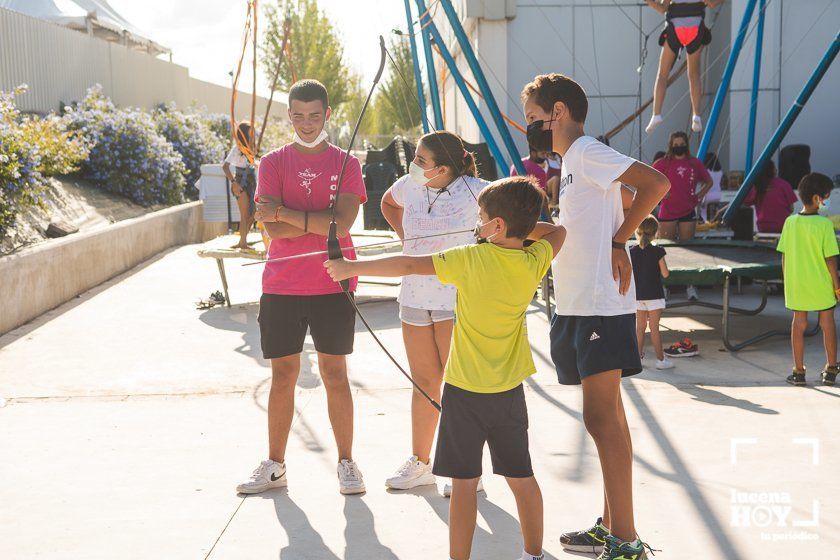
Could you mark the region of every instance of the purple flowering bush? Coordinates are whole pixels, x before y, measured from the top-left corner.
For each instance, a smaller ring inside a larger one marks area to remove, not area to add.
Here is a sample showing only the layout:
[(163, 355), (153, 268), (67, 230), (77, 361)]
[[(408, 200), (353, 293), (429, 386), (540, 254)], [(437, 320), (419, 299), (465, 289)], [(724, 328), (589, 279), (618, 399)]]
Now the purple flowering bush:
[(184, 201), (187, 171), (181, 156), (169, 142), (158, 132), (156, 124), (151, 115), (138, 109), (119, 109), (104, 95), (100, 86), (94, 86), (88, 90), (87, 96), (76, 108), (68, 110), (65, 116), (70, 130), (79, 131), (91, 146), (89, 157), (81, 166), (82, 174), (101, 189), (123, 195), (142, 205), (150, 205), (158, 203), (176, 204)]
[(6, 233), (15, 223), (17, 208), (42, 204), (46, 186), (44, 178), (39, 169), (42, 162), (37, 145), (27, 142), (19, 125), (20, 115), (15, 106), (14, 97), (26, 91), (25, 84), (12, 92), (0, 92), (0, 238), (4, 237)]
[(217, 163), (223, 160), (225, 155), (224, 150), (225, 146), (199, 114), (184, 113), (178, 110), (173, 102), (157, 108), (152, 115), (157, 127), (157, 131), (164, 137), (181, 156), (186, 169), (186, 198), (197, 198), (198, 190), (195, 185), (200, 177), (200, 168), (203, 163)]

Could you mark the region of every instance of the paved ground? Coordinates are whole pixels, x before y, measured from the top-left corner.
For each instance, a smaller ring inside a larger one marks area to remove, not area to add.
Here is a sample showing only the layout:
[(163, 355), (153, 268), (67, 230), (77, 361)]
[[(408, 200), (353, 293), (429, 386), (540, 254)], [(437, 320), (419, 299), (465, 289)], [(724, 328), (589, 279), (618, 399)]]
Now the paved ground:
[[(307, 346), (288, 457), (290, 488), (243, 500), (233, 488), (265, 455), (265, 407), (269, 369), (260, 356), (256, 313), (260, 270), (228, 265), (234, 308), (196, 311), (192, 303), (220, 287), (214, 262), (195, 258), (196, 245), (175, 249), (0, 338), (0, 396), (8, 401), (0, 411), (0, 558), (333, 559), (404, 559), (447, 558), (447, 502), (433, 486), (416, 492), (387, 493), (381, 481), (408, 456), (409, 388), (359, 324), (356, 352), (349, 361), (356, 400), (356, 457), (367, 479), (367, 495), (345, 498), (338, 494), (334, 473), (335, 453), (313, 348)], [(720, 352), (716, 312), (683, 310), (663, 322), (669, 330), (692, 332), (703, 353), (667, 373), (649, 371), (624, 383), (626, 405), (634, 439), (637, 523), (641, 536), (661, 551), (655, 558), (808, 558), (840, 551), (840, 485), (836, 476), (840, 446), (836, 433), (840, 388), (791, 388), (783, 382), (789, 368), (787, 341), (779, 338), (734, 355)], [(539, 373), (527, 382), (533, 460), (546, 500), (546, 558), (567, 558), (558, 543), (560, 532), (587, 526), (599, 512), (601, 491), (596, 453), (580, 421), (580, 390), (556, 385), (547, 351), (547, 320), (537, 304), (529, 312), (529, 329)], [(510, 560), (521, 551), (514, 504), (503, 480), (491, 475), (485, 479), (473, 559)], [(370, 303), (362, 308), (384, 340), (404, 362), (395, 303)], [(735, 333), (787, 323), (777, 297), (761, 318), (735, 321)], [(808, 341), (808, 365), (816, 372), (821, 361), (819, 340)], [(366, 286), (363, 295), (393, 296), (394, 287)]]

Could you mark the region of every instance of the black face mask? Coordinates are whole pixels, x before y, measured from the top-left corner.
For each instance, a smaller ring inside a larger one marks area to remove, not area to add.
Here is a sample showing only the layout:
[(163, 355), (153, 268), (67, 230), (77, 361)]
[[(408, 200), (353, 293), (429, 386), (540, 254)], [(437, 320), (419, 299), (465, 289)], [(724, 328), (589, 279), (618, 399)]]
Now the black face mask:
[[(553, 137), (551, 129), (543, 130), (543, 126), (547, 122), (543, 120), (537, 120), (528, 125), (526, 131), (526, 137), (530, 148), (535, 151), (542, 151), (549, 152), (553, 150)], [(554, 119), (547, 121), (550, 124)]]
[(546, 161), (545, 158), (536, 157), (532, 157), (531, 159), (533, 162), (541, 165)]
[(684, 145), (679, 145), (681, 146), (672, 146), (671, 150), (674, 155), (681, 156), (686, 155), (688, 152), (688, 147)]

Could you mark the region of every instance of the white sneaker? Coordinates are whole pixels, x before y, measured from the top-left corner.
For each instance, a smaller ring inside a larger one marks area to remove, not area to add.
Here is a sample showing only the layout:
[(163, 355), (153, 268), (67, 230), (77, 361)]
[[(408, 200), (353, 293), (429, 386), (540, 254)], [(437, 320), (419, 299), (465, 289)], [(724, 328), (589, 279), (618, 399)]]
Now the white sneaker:
[(386, 480), (386, 487), (398, 490), (405, 490), (420, 486), (435, 484), (436, 479), (432, 471), (431, 465), (419, 461), (416, 455), (409, 459), (396, 471), (395, 475)]
[(700, 132), (703, 130), (703, 126), (701, 117), (697, 115), (693, 115), (692, 120), (691, 128), (693, 132)]
[[(451, 497), (452, 490), (452, 486), (449, 482), (444, 485), (443, 495), (447, 498)], [(478, 492), (484, 491), (483, 482), (480, 478), (476, 490)]]
[(272, 460), (264, 460), (253, 472), (249, 480), (237, 486), (237, 492), (245, 494), (254, 494), (262, 492), (272, 488), (287, 487), (286, 467), (284, 463), (279, 463)]
[(666, 357), (662, 360), (657, 360), (655, 366), (657, 370), (662, 370), (671, 369), (675, 367), (674, 363)]
[(645, 129), (646, 134), (650, 134), (663, 122), (663, 118), (661, 115), (653, 114), (649, 123)]
[(342, 459), (337, 467), (337, 473), (339, 481), (341, 494), (347, 495), (365, 493), (365, 488), (362, 475), (354, 461)]
[(689, 301), (696, 301), (699, 299), (698, 294), (696, 287), (692, 285), (688, 285), (686, 288), (686, 295)]

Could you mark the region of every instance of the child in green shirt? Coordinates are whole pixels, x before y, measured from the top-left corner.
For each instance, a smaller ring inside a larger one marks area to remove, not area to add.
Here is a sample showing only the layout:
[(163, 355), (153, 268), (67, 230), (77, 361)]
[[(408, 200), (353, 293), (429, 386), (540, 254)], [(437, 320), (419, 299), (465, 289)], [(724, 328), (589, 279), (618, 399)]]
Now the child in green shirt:
[[(324, 264), (335, 281), (359, 275), (379, 276), (436, 275), (440, 281), (457, 287), (455, 322), (450, 353), (445, 370), (441, 417), (433, 473), (453, 478), (449, 520), (451, 560), (469, 560), (477, 515), (476, 489), (482, 473), (482, 453), (485, 442), (489, 445), (494, 474), (504, 475), (516, 499), (524, 541), (522, 560), (542, 559), (543, 507), (541, 492), (533, 474), (528, 447), (528, 418), (522, 382), (536, 371), (528, 342), (525, 313), (540, 282), (566, 238), (564, 227), (537, 221), (546, 199), (544, 194), (532, 177), (513, 177), (490, 183), (478, 196), (480, 222), (474, 231), (479, 244), (451, 248), (435, 255), (415, 256), (404, 255), (361, 261), (333, 260)], [(525, 239), (536, 240), (532, 245), (525, 247)]]
[(807, 327), (807, 315), (809, 311), (818, 312), (820, 326), (823, 331), (826, 365), (821, 374), (823, 384), (834, 385), (838, 373), (836, 331), (834, 320), (834, 309), (840, 294), (837, 265), (838, 245), (832, 221), (819, 215), (818, 210), (831, 195), (832, 183), (827, 176), (817, 173), (812, 173), (803, 177), (798, 187), (799, 196), (804, 206), (802, 212), (787, 217), (776, 249), (783, 254), (782, 258), (786, 307), (793, 311), (791, 339), (794, 362), (793, 372), (787, 379), (788, 384), (805, 386), (804, 345), (804, 334)]

